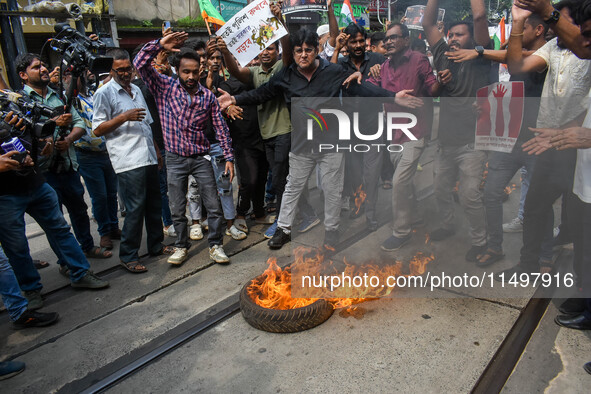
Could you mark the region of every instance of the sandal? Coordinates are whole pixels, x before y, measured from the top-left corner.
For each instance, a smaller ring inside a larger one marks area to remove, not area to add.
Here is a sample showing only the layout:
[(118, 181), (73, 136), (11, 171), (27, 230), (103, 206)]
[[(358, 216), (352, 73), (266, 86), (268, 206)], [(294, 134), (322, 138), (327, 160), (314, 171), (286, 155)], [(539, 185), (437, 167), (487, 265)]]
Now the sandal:
[(96, 246), (91, 249), (87, 251), (84, 252), (85, 256), (88, 258), (106, 259), (112, 257), (112, 252), (109, 251), (105, 248)]
[(163, 248), (154, 254), (150, 253), (151, 256), (158, 256), (166, 254), (167, 255), (173, 255), (176, 250), (176, 248), (172, 245), (163, 245)]
[(554, 268), (554, 264), (553, 261), (544, 260), (540, 260), (539, 262), (540, 268), (540, 273), (543, 274), (547, 273), (551, 273)]
[(234, 220), (234, 224), (236, 228), (245, 233), (248, 234), (249, 230), (245, 219), (241, 218), (238, 218)]
[(485, 267), (490, 265), (498, 261), (502, 260), (505, 256), (503, 253), (496, 252), (490, 249), (488, 249), (482, 254), (477, 256), (476, 266), (481, 267)]
[(48, 267), (50, 264), (46, 261), (35, 259), (33, 261), (34, 266), (38, 269), (42, 269)]
[(147, 272), (147, 268), (140, 263), (139, 261), (133, 261), (126, 263), (120, 260), (120, 264), (127, 270), (132, 273), (140, 273)]

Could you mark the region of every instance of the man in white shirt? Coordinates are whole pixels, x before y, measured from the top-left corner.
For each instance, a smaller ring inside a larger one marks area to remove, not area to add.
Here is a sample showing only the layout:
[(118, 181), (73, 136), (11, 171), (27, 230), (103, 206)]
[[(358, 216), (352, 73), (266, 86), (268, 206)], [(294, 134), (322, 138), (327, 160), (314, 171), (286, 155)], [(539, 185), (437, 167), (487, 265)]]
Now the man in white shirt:
[(158, 169), (160, 155), (154, 142), (150, 126), (152, 119), (140, 89), (131, 83), (133, 69), (128, 52), (116, 48), (109, 53), (114, 59), (111, 72), (112, 80), (95, 92), (94, 99), (93, 134), (98, 137), (104, 136), (112, 165), (118, 179), (120, 191), (127, 212), (123, 226), (119, 256), (122, 264), (129, 271), (135, 273), (146, 272), (147, 268), (140, 263), (138, 251), (141, 245), (143, 220), (146, 226), (148, 251), (150, 255), (158, 255), (164, 252), (171, 253), (162, 245), (163, 237), (161, 215), (161, 204)]

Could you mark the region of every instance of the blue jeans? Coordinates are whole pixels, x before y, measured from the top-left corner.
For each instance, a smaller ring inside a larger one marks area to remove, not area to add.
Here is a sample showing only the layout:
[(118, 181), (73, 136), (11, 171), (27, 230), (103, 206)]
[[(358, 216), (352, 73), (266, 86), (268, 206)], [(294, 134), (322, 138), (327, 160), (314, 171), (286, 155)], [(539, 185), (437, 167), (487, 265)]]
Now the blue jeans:
[(161, 169), (159, 169), (160, 192), (162, 201), (162, 221), (164, 226), (167, 227), (173, 224), (169, 205), (168, 192), (167, 178), (166, 159), (166, 152), (163, 150), (161, 150), (161, 155), (163, 160), (163, 164)]
[(228, 192), (225, 193), (224, 189), (220, 185), (220, 175), (225, 172), (225, 166), (226, 162), (220, 144), (216, 143), (217, 144), (211, 144), (209, 154), (211, 157), (211, 162), (213, 169), (217, 187), (222, 207), (224, 218), (227, 220), (234, 220), (236, 216), (236, 211), (233, 199), (233, 190), (231, 184)]
[(119, 228), (117, 213), (117, 178), (108, 156), (107, 152), (97, 152), (78, 149), (76, 151), (79, 167), (79, 173), (83, 177), (92, 202), (92, 211), (98, 225), (98, 231), (101, 236), (106, 235)]
[(190, 247), (186, 213), (188, 182), (189, 174), (194, 177), (198, 185), (200, 195), (207, 211), (209, 227), (208, 242), (209, 246), (222, 245), (223, 241), (222, 220), (223, 212), (217, 194), (215, 180), (211, 163), (202, 156), (184, 157), (167, 151), (166, 159), (167, 163), (169, 198), (173, 222), (177, 236), (175, 247), (186, 248)]
[[(71, 170), (63, 173), (57, 174), (49, 172), (44, 174), (48, 183), (57, 193), (60, 210), (62, 209), (62, 205), (65, 205), (68, 210), (74, 233), (83, 251), (88, 251), (94, 247), (94, 242), (90, 230), (90, 220), (87, 213), (88, 207), (84, 200), (84, 188), (81, 182), (79, 173), (73, 170)], [(59, 264), (65, 264), (60, 261)]]
[(4, 304), (12, 321), (16, 321), (26, 310), (28, 305), (27, 299), (22, 296), (20, 287), (10, 264), (1, 247), (0, 248), (0, 292)]
[(142, 238), (143, 221), (145, 223), (147, 238), (147, 245), (149, 254), (156, 255), (160, 253), (162, 249), (163, 234), (161, 216), (161, 199), (159, 185), (159, 178), (157, 164), (134, 169), (117, 174), (119, 183), (121, 197), (126, 208), (126, 212), (122, 232), (119, 257), (125, 263), (139, 260), (139, 250)]
[(26, 236), (24, 214), (28, 213), (43, 229), (53, 251), (57, 256), (70, 270), (70, 278), (73, 282), (77, 282), (85, 276), (89, 268), (89, 264), (63, 216), (59, 208), (57, 193), (46, 183), (37, 189), (26, 194), (0, 196), (0, 216), (4, 224), (0, 227), (0, 241), (23, 291), (38, 290), (42, 288), (40, 276), (32, 261)]

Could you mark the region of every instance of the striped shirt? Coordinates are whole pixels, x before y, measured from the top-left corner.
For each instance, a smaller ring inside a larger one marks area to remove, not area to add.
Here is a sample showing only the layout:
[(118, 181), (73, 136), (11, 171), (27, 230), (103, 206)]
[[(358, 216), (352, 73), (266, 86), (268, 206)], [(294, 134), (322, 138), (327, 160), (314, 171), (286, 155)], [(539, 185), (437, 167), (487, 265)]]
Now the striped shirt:
[(155, 40), (145, 45), (135, 58), (134, 65), (142, 78), (154, 96), (162, 124), (165, 150), (183, 156), (204, 155), (209, 151), (210, 145), (205, 134), (208, 119), (211, 119), (216, 136), (222, 148), (224, 156), (227, 161), (233, 161), (233, 154), (228, 126), (223, 118), (216, 98), (212, 92), (200, 85), (194, 97), (190, 96), (178, 80), (159, 73), (151, 66), (151, 61), (162, 49), (159, 41)]

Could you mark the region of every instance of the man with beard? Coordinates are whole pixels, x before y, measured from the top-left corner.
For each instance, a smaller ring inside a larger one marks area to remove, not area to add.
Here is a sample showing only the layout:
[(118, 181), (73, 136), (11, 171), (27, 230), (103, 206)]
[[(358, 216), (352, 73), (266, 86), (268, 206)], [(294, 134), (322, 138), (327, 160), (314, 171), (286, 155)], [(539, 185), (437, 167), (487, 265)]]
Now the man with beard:
[(449, 69), (452, 75), (451, 80), (442, 88), (439, 130), (439, 151), (436, 159), (434, 185), (436, 197), (442, 220), (441, 227), (431, 232), (431, 241), (441, 241), (455, 234), (454, 223), (454, 205), (452, 192), (459, 178), (458, 195), (470, 226), (471, 246), (465, 257), (467, 261), (475, 262), (478, 255), (486, 250), (486, 230), (485, 213), (480, 186), (487, 152), (474, 150), (476, 114), (472, 107), (478, 89), (488, 85), (492, 63), (481, 56), (474, 60), (460, 64), (449, 60), (445, 53), (461, 49), (474, 49), (480, 53), (491, 43), (488, 31), (488, 25), (484, 0), (471, 0), (471, 5), (474, 24), (464, 21), (453, 23), (448, 31), (449, 44), (445, 41), (443, 33), (437, 28), (438, 0), (429, 0), (425, 12), (422, 24), (434, 58), (435, 68), (439, 71)]
[[(384, 151), (380, 153), (367, 153), (349, 152), (345, 154), (345, 181), (343, 193), (345, 206), (349, 199), (350, 218), (356, 218), (365, 212), (368, 232), (377, 231), (378, 223), (375, 208), (377, 201), (377, 193), (381, 166), (388, 154)], [(343, 31), (337, 39), (336, 49), (331, 61), (340, 65), (350, 74), (359, 71), (362, 75), (364, 80), (369, 77), (371, 67), (385, 63), (386, 59), (381, 53), (366, 51), (365, 41), (368, 35), (364, 28), (352, 22)], [(375, 132), (378, 127), (377, 119), (373, 116), (367, 118), (361, 115), (361, 123), (368, 132)], [(355, 196), (361, 194), (360, 189), (367, 194), (362, 208), (355, 208)], [(338, 58), (338, 52), (346, 45), (348, 56)], [(376, 140), (380, 144), (383, 140)]]
[[(176, 32), (149, 43), (138, 53), (134, 61), (138, 72), (156, 99), (163, 128), (163, 133), (166, 152), (170, 206), (177, 237), (175, 245), (175, 252), (168, 260), (169, 264), (181, 265), (188, 257), (189, 238), (186, 213), (188, 179), (191, 174), (197, 182), (201, 196), (208, 213), (209, 233), (208, 238), (210, 259), (217, 263), (229, 263), (229, 259), (223, 249), (222, 210), (217, 194), (216, 182), (211, 164), (205, 157), (209, 152), (210, 144), (205, 134), (207, 123), (211, 121), (226, 161), (225, 172), (229, 177), (231, 182), (234, 176), (234, 158), (228, 128), (221, 114), (219, 106), (213, 93), (199, 83), (200, 71), (200, 58), (194, 50), (188, 48), (178, 49), (188, 37), (187, 33)], [(158, 73), (151, 66), (151, 60), (163, 49), (176, 53), (178, 68), (178, 80)]]
[(93, 133), (96, 137), (104, 136), (112, 165), (118, 179), (119, 191), (127, 211), (122, 231), (119, 256), (122, 264), (128, 271), (135, 273), (147, 272), (147, 268), (140, 263), (138, 254), (142, 237), (143, 220), (146, 226), (148, 251), (150, 255), (157, 255), (169, 250), (165, 250), (162, 245), (163, 237), (161, 217), (161, 200), (159, 186), (158, 163), (161, 159), (150, 128), (152, 121), (150, 114), (146, 112), (147, 105), (139, 87), (131, 83), (132, 79), (133, 69), (128, 53), (120, 49), (115, 49), (108, 52), (114, 59), (111, 72), (112, 79), (95, 92), (94, 98)]
[[(417, 125), (409, 130), (418, 140), (410, 140), (407, 135), (398, 129), (393, 138), (392, 144), (399, 144), (403, 146), (402, 152), (390, 152), (390, 157), (395, 169), (393, 179), (392, 205), (393, 219), (393, 234), (381, 246), (382, 250), (391, 251), (398, 250), (411, 239), (413, 215), (416, 210), (414, 206), (413, 178), (416, 172), (419, 159), (425, 147), (425, 137), (431, 126), (424, 121), (433, 117), (428, 112), (433, 110), (432, 106), (424, 106), (413, 111), (418, 120)], [(380, 67), (380, 76), (376, 78), (372, 77), (368, 81), (390, 91), (399, 91), (405, 89), (412, 89), (413, 96), (426, 97), (438, 96), (441, 85), (437, 80), (426, 56), (410, 49), (410, 34), (406, 25), (395, 23), (390, 25), (385, 37), (385, 47), (389, 59)], [(386, 105), (385, 112), (397, 112), (410, 111), (396, 105)]]

